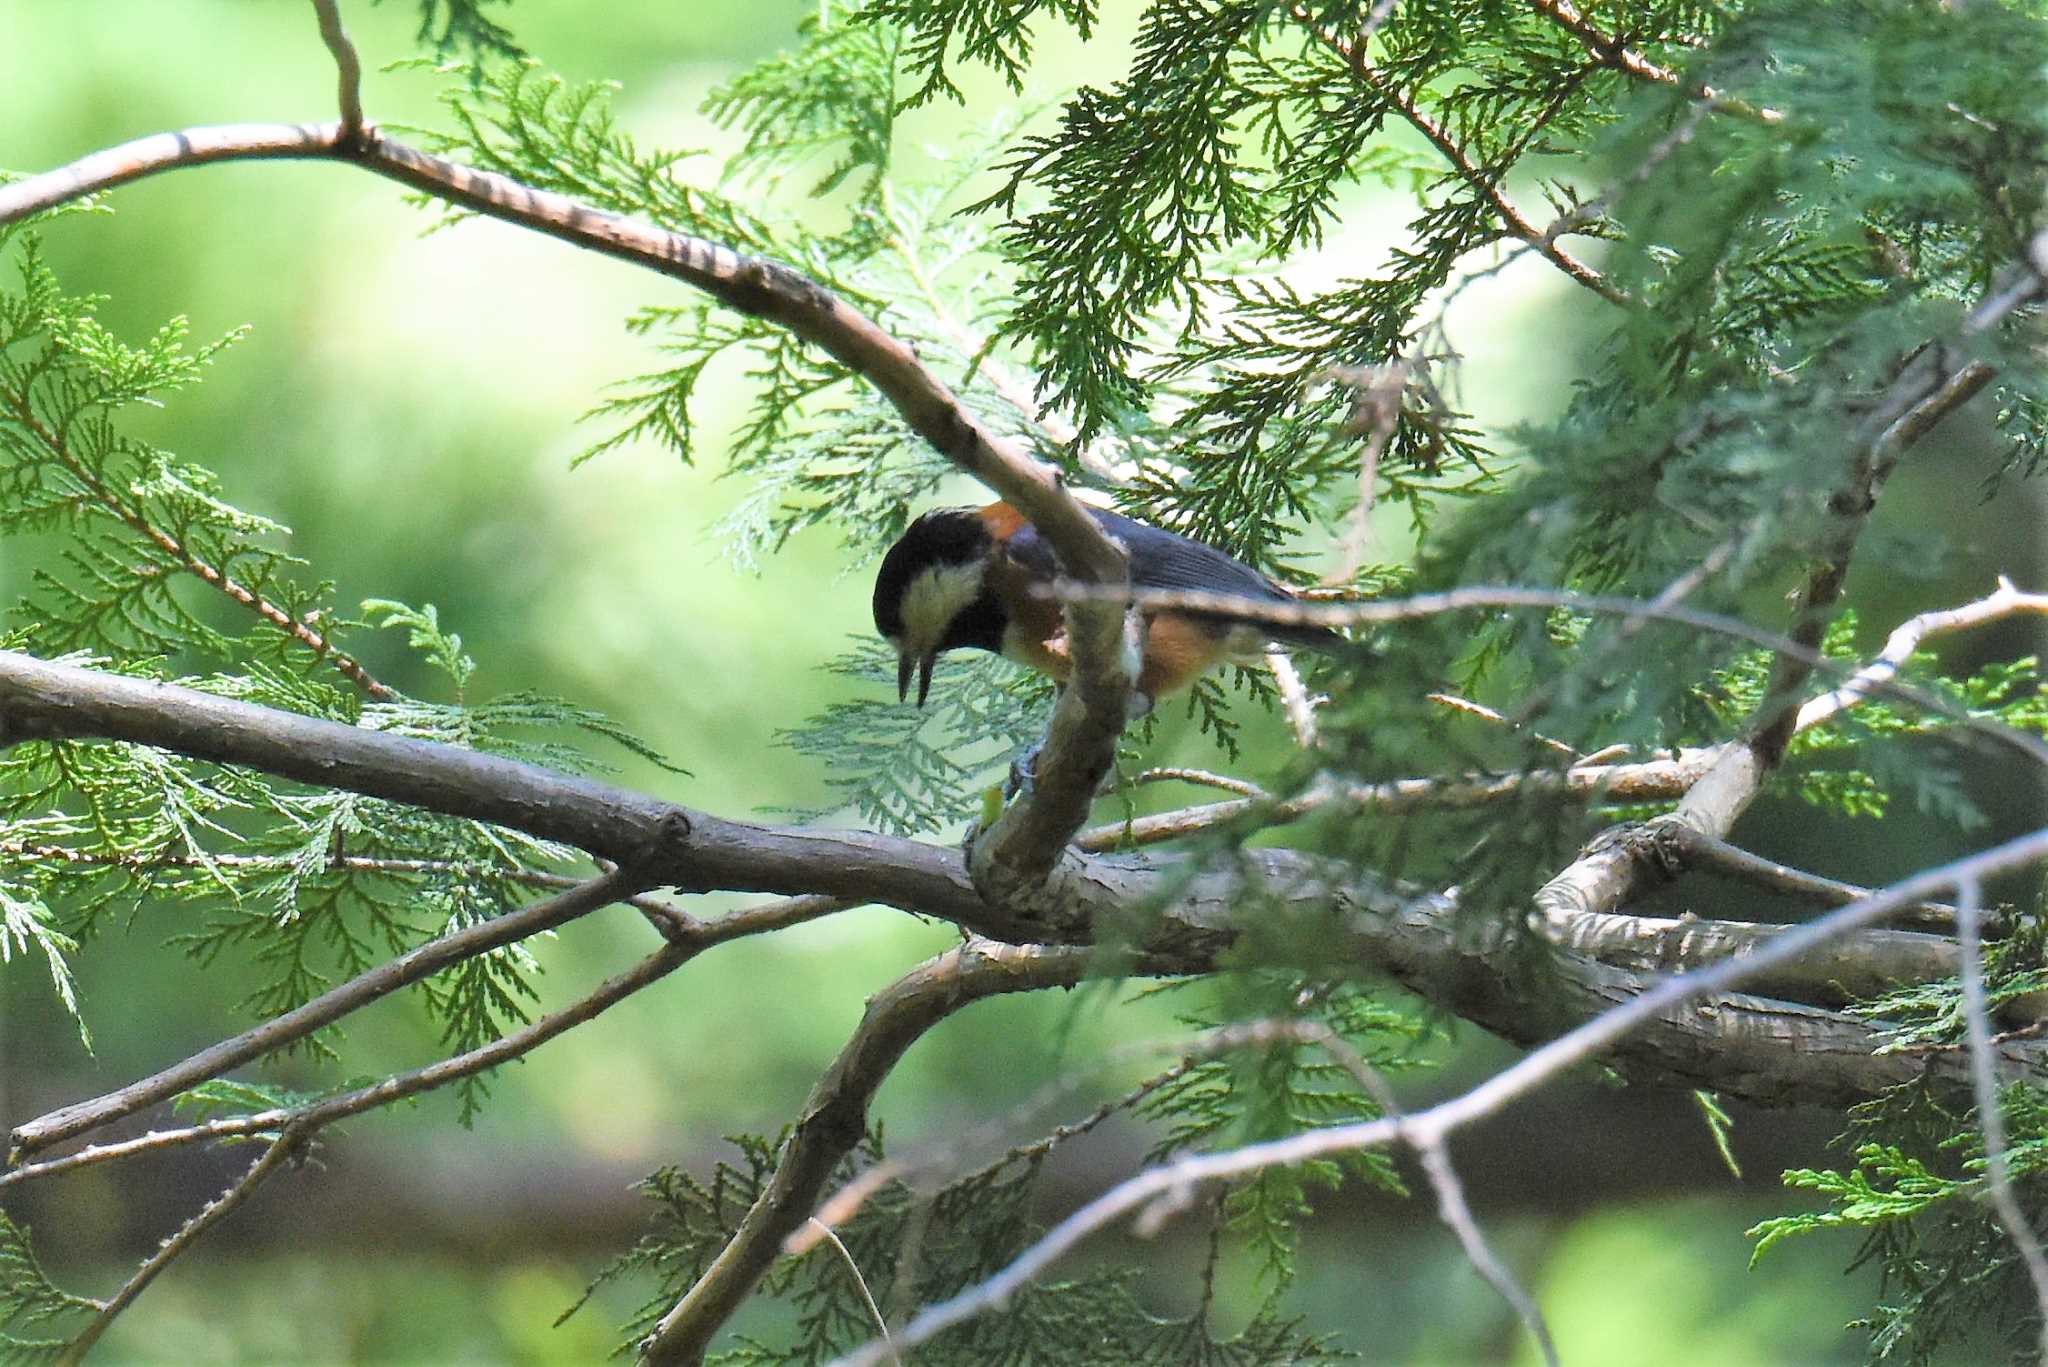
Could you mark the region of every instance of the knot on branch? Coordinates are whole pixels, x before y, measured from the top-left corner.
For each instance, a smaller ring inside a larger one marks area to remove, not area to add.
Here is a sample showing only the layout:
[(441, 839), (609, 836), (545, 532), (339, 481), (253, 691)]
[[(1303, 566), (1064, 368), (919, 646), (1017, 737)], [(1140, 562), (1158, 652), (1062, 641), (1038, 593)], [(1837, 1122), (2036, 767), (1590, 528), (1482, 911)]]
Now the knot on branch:
[(1596, 856), (1621, 857), (1665, 881), (1674, 880), (1687, 866), (1687, 839), (1691, 832), (1688, 824), (1675, 815), (1668, 814), (1640, 823), (1624, 823), (1604, 829), (1583, 847), (1580, 856), (1581, 860)]
[(679, 807), (670, 806), (647, 828), (631, 858), (622, 862), (622, 866), (646, 874), (648, 885), (664, 885), (692, 891), (688, 874), (688, 857), (694, 826), (687, 812)]

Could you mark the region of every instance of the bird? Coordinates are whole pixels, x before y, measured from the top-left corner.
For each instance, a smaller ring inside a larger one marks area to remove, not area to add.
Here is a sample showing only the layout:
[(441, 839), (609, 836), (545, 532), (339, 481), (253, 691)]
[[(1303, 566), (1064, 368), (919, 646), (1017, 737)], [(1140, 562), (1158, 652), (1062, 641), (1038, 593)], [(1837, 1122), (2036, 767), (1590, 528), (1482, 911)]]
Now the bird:
[[(876, 576), (872, 605), (876, 630), (898, 651), (898, 702), (907, 700), (914, 674), (918, 707), (926, 701), (937, 656), (956, 649), (980, 649), (1001, 655), (1064, 684), (1071, 670), (1061, 604), (1043, 591), (1061, 575), (1052, 547), (1017, 509), (1002, 500), (985, 506), (935, 508), (917, 517), (884, 555)], [(1273, 640), (1324, 650), (1345, 644), (1342, 635), (1324, 628), (1250, 623), (1222, 613), (1149, 609), (1142, 659), (1133, 686), (1139, 716), (1159, 699), (1188, 687), (1208, 669), (1227, 660), (1256, 658)], [(1086, 509), (1105, 533), (1122, 545), (1128, 557), (1130, 583), (1135, 589), (1229, 594), (1261, 602), (1294, 604), (1296, 597), (1268, 576), (1215, 547), (1117, 513), (1091, 507)]]

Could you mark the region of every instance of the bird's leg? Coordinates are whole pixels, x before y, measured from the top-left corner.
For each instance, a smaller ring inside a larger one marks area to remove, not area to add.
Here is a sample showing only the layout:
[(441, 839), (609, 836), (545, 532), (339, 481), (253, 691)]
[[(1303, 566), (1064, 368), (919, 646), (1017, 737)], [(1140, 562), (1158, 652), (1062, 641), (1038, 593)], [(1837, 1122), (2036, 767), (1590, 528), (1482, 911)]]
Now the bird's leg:
[[(1049, 739), (1050, 725), (1049, 720), (1047, 732), (1020, 749), (1012, 760), (1003, 790), (1005, 802), (1018, 796), (1029, 797), (1035, 788), (1037, 762)], [(1148, 694), (1134, 689), (1128, 694), (1127, 722), (1142, 719), (1153, 710), (1156, 701)], [(1113, 770), (1098, 784), (1096, 797), (1109, 796), (1117, 790), (1118, 780), (1117, 773)]]

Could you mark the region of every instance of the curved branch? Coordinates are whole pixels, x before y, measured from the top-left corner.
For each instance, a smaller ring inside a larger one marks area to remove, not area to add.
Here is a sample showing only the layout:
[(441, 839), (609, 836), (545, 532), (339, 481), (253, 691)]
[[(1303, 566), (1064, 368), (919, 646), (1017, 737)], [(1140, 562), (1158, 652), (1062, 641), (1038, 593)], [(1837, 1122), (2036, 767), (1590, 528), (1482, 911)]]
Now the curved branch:
[(859, 1026), (807, 1099), (780, 1156), (775, 1173), (725, 1248), (639, 1347), (644, 1360), (655, 1363), (699, 1362), (711, 1339), (770, 1267), (787, 1237), (811, 1216), (835, 1167), (858, 1145), (867, 1130), (867, 1109), (876, 1091), (908, 1048), (928, 1030), (969, 1003), (994, 995), (1074, 984), (1082, 978), (1091, 956), (1085, 949), (1004, 946), (973, 941), (919, 965), (871, 999)]
[[(1528, 983), (1526, 961), (1477, 943), (1459, 926), (1456, 899), (1399, 889), (1364, 871), (1285, 850), (1245, 851), (1237, 865), (1192, 877), (1172, 861), (1072, 855), (1028, 915), (981, 899), (955, 850), (859, 832), (774, 829), (682, 809), (648, 796), (474, 752), (342, 726), (182, 689), (0, 652), (0, 738), (105, 735), (507, 825), (531, 834), (626, 856), (618, 861), (654, 882), (673, 881), (690, 889), (829, 894), (940, 917), (991, 938), (1021, 943), (1128, 939), (1175, 972), (1206, 972), (1252, 923), (1275, 944), (1300, 934), (1327, 945), (1329, 964), (1390, 975), (1431, 1002), (1524, 1044), (1643, 992), (1643, 975), (1561, 951), (1541, 984)], [(1751, 998), (1660, 1021), (1622, 1046), (1614, 1061), (1633, 1075), (1763, 1100), (1854, 1101), (1915, 1076), (1921, 1065), (1896, 1055), (1870, 1056), (1877, 1040), (1868, 1026), (1844, 1016)], [(1928, 1063), (1941, 1077), (1962, 1077), (1953, 1058)], [(1575, 910), (1558, 907), (1549, 923), (1568, 932)]]
[[(1406, 1143), (1422, 1146), (1440, 1143), (1461, 1128), (1493, 1114), (1565, 1070), (1604, 1055), (1651, 1022), (1688, 1013), (1689, 1004), (1736, 987), (1763, 970), (1791, 960), (1853, 926), (1868, 924), (1912, 901), (2004, 871), (2025, 867), (2048, 857), (2048, 828), (1914, 876), (1783, 936), (1757, 953), (1662, 981), (1639, 996), (1602, 1013), (1463, 1094), (1418, 1113), (1310, 1131), (1222, 1152), (1189, 1155), (1146, 1169), (1109, 1190), (1060, 1223), (993, 1277), (921, 1312), (894, 1337), (893, 1349), (909, 1349), (960, 1323), (1001, 1306), (1089, 1234), (1154, 1201), (1205, 1183), (1334, 1154)], [(870, 1367), (880, 1361), (878, 1344), (839, 1358), (842, 1367)]]
[(341, 130), (344, 141), (351, 141), (363, 132), (364, 116), (361, 100), (361, 62), (342, 22), (336, 0), (313, 0), (322, 39), (335, 61), (337, 72), (337, 101), (341, 115)]
[(435, 198), (622, 260), (691, 285), (741, 313), (774, 322), (831, 354), (876, 386), (918, 434), (953, 463), (1015, 505), (1056, 547), (1068, 572), (1102, 583), (1121, 578), (1123, 555), (1060, 484), (1057, 472), (986, 429), (909, 347), (821, 285), (783, 263), (749, 257), (721, 244), (599, 210), (565, 196), (426, 153), (366, 125), (353, 137), (344, 121), (307, 124), (241, 124), (195, 128), (144, 137), (82, 158), (64, 167), (0, 187), (0, 224), (7, 224), (75, 199), (170, 170), (230, 160), (311, 158), (354, 164)]
[[(1802, 717), (1797, 695), (1818, 669), (1829, 667), (1819, 648), (1842, 593), (1854, 553), (1884, 486), (1907, 448), (1988, 384), (1995, 374), (1989, 366), (1974, 361), (1951, 371), (1945, 346), (1936, 343), (1905, 366), (1882, 397), (1851, 450), (1841, 484), (1830, 494), (1818, 560), (1801, 589), (1793, 624), (1778, 643), (1763, 697), (1742, 737), (1728, 746), (1710, 771), (1687, 792), (1667, 821), (1718, 839), (1726, 837), (1782, 760)], [(1537, 892), (1536, 904), (1554, 925), (1561, 912), (1613, 912), (1636, 891), (1644, 866), (1630, 842), (1616, 841), (1578, 857)], [(1848, 706), (1877, 689), (1924, 701), (1919, 690), (1902, 690), (1881, 659), (1879, 672), (1859, 671), (1845, 688), (1855, 690), (1841, 705)], [(2009, 292), (1977, 307), (1961, 329), (1966, 339), (1993, 326), (2024, 299)], [(2037, 739), (2002, 726), (1989, 731), (2041, 760), (2048, 752)], [(1938, 712), (1952, 716), (1963, 711), (1942, 699), (1926, 698)], [(1825, 699), (1814, 720), (1833, 715)], [(1984, 725), (1964, 712), (1963, 725)]]
[[(1705, 867), (1735, 879), (1791, 897), (1832, 906), (1844, 905), (1870, 895), (1868, 888), (1821, 876), (1770, 860), (1684, 825), (1660, 829), (1657, 836), (1688, 866)], [(1954, 907), (1930, 902), (1901, 909), (1897, 922), (1940, 931), (1953, 930), (1957, 921)]]
[[(1114, 593), (1127, 583), (1125, 552), (1065, 489), (1058, 472), (987, 429), (910, 347), (822, 285), (783, 263), (744, 255), (722, 244), (595, 209), (574, 199), (429, 154), (346, 118), (338, 123), (313, 125), (240, 125), (159, 135), (89, 156), (62, 169), (0, 187), (0, 224), (161, 171), (220, 160), (300, 157), (348, 162), (446, 202), (620, 259), (689, 284), (741, 313), (771, 321), (828, 353), (868, 380), (931, 447), (1018, 509), (1050, 543), (1067, 574)], [(1063, 693), (1040, 758), (1036, 793), (1004, 813), (975, 863), (975, 883), (1000, 901), (1042, 883), (1066, 842), (1086, 819), (1086, 803), (1110, 768), (1123, 725), (1131, 676), (1125, 611), (1113, 603), (1071, 605), (1066, 611), (1074, 680)], [(317, 0), (324, 26), (332, 5)]]

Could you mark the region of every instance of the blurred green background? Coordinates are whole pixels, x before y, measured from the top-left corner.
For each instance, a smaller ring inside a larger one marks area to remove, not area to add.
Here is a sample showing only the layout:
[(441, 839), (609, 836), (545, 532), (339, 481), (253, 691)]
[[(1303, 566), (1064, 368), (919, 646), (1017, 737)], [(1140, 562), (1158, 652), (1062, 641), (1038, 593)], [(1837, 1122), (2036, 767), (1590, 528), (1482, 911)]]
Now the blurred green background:
[[(823, 800), (824, 774), (772, 740), (846, 686), (819, 668), (867, 625), (866, 576), (826, 535), (800, 539), (755, 578), (731, 570), (709, 528), (744, 490), (718, 479), (719, 385), (710, 386), (699, 465), (630, 446), (572, 473), (570, 459), (599, 433), (576, 422), (606, 383), (647, 367), (647, 349), (620, 326), (634, 306), (674, 301), (678, 287), (489, 221), (434, 234), (396, 186), (335, 165), (272, 163), (190, 170), (117, 191), (114, 216), (63, 220), (48, 233), (50, 255), (71, 288), (107, 292), (106, 321), (130, 337), (184, 312), (201, 338), (250, 323), (252, 335), (142, 434), (221, 474), (229, 499), (291, 525), (294, 549), (349, 607), (368, 595), (434, 603), (480, 663), (474, 695), (534, 688), (602, 709), (693, 771), (683, 779), (617, 754), (623, 781), (729, 815)], [(349, 1125), (314, 1166), (271, 1186), (153, 1287), (106, 1341), (102, 1361), (595, 1361), (612, 1347), (629, 1295), (612, 1289), (562, 1329), (549, 1324), (640, 1230), (632, 1179), (666, 1162), (708, 1170), (726, 1134), (785, 1122), (877, 988), (956, 934), (873, 909), (719, 951), (497, 1077), (494, 1104), (465, 1132), (448, 1096)], [(1456, 1147), (1480, 1215), (1543, 1304), (1573, 1365), (1858, 1361), (1863, 1337), (1842, 1327), (1874, 1294), (1866, 1278), (1841, 1275), (1851, 1244), (1796, 1241), (1751, 1275), (1742, 1229), (1779, 1207), (1778, 1169), (1823, 1161), (1833, 1116), (1737, 1111), (1744, 1181), (1727, 1174), (1685, 1096), (1620, 1091), (1587, 1077), (1509, 1111)], [(131, 136), (190, 124), (331, 117), (334, 78), (307, 5), (291, 0), (0, 0), (0, 167), (34, 172)], [(147, 904), (79, 961), (96, 1054), (83, 1053), (33, 961), (0, 967), (0, 1119), (8, 1124), (132, 1079), (237, 1028), (238, 981), (162, 947), (175, 926)], [(1346, 1195), (1328, 1202), (1312, 1226), (1301, 1309), (1374, 1362), (1533, 1362), (1530, 1345), (1421, 1202)], [(610, 5), (524, 0), (504, 12), (527, 48), (570, 79), (617, 79), (621, 120), (644, 144), (701, 147), (707, 179), (732, 140), (696, 112), (707, 89), (790, 40), (810, 0)], [(1980, 500), (1989, 439), (1966, 421), (1921, 453), (1888, 501), (1854, 588), (1871, 637), (1911, 611), (1976, 595), (1996, 566), (2038, 587), (2040, 506), (2032, 489)], [(1099, 994), (979, 1005), (922, 1042), (883, 1093), (878, 1112), (900, 1143), (1008, 1110), (1077, 1058), (1173, 1030), (1169, 1007)], [(22, 1191), (8, 1208), (31, 1222), (60, 1282), (99, 1295), (247, 1160), (232, 1151), (94, 1170)], [(1464, 298), (1453, 331), (1469, 355), (1462, 400), (1494, 428), (1554, 411), (1569, 375), (1581, 301), (1526, 262)], [(1845, 831), (1759, 813), (1768, 851), (1868, 880), (1904, 870), (1958, 839), (1913, 815)], [(434, 122), (434, 76), (374, 69), (413, 52), (414, 6), (344, 7), (368, 66), (367, 107), (380, 122)], [(616, 908), (544, 945), (546, 1008), (650, 949), (646, 925)], [(384, 1073), (434, 1057), (437, 1041), (403, 1001), (350, 1023), (345, 1071)], [(1404, 206), (1360, 190), (1355, 211), (1306, 272), (1357, 273), (1398, 236)], [(1047, 1196), (1049, 1214), (1129, 1169), (1143, 1140), (1113, 1127), (1074, 1148)], [(1419, 1098), (1448, 1093), (1501, 1064), (1511, 1051), (1466, 1028), (1409, 1085)], [(1055, 38), (1040, 70), (1106, 81), (1122, 69), (1128, 5), (1087, 47)], [(1192, 1297), (1194, 1240), (1171, 1230), (1146, 1257), (1163, 1310)], [(912, 115), (903, 145), (942, 141), (1004, 101), (999, 85), (971, 82), (972, 115), (941, 106)], [(1970, 555), (1919, 578), (1910, 526), (1931, 516), (1969, 527)], [(374, 671), (431, 697), (437, 685), (391, 634), (359, 640)], [(1979, 792), (2005, 826), (2036, 819), (2040, 792)], [(1255, 726), (1246, 774), (1278, 765), (1283, 735)], [(0, 584), (17, 589), (38, 547), (0, 544)], [(1958, 659), (2020, 652), (2010, 632), (1963, 642)], [(1257, 1287), (1236, 1274), (1227, 1300), (1247, 1314)], [(1102, 1077), (1105, 1094), (1136, 1078), (1135, 1064)]]

